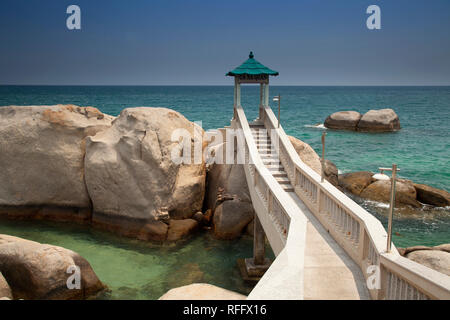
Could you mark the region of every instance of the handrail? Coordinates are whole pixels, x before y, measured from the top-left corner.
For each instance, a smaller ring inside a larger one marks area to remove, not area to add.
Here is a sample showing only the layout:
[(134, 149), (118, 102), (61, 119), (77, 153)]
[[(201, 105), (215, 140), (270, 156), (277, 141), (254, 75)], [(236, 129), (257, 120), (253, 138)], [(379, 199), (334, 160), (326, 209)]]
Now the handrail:
[[(263, 163), (258, 151), (245, 114), (241, 106), (236, 106), (236, 113), (235, 126), (243, 131), (245, 146), (245, 163), (244, 168), (255, 211), (263, 227), (267, 237), (276, 256), (275, 260), (249, 295), (247, 299), (266, 299), (270, 297), (280, 299), (303, 299), (303, 284), (304, 254), (307, 220), (293, 200), (286, 193)], [(290, 227), (295, 228), (296, 232), (289, 232)], [(285, 285), (289, 283), (289, 289)]]
[(279, 157), (298, 196), (331, 234), (336, 241), (360, 267), (366, 279), (371, 280), (373, 275), (368, 273), (368, 267), (373, 266), (379, 269), (379, 282), (374, 284), (374, 289), (368, 289), (373, 299), (450, 299), (450, 277), (400, 256), (394, 245), (390, 253), (386, 255), (385, 248), (387, 234), (381, 222), (327, 181), (321, 182), (320, 175), (314, 171), (302, 161), (296, 152), (283, 129), (276, 125), (276, 118), (270, 106), (265, 106), (263, 110), (262, 119), (267, 130), (271, 129), (276, 132), (279, 143)]

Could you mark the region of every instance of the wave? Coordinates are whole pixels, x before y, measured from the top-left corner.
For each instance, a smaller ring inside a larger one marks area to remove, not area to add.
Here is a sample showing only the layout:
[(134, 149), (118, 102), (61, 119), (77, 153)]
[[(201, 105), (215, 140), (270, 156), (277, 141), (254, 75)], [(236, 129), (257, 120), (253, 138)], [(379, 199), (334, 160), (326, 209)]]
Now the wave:
[(380, 202), (372, 200), (364, 199), (364, 203), (370, 205), (381, 208), (389, 208), (390, 205), (387, 203)]
[(325, 124), (316, 124), (314, 125), (304, 125), (304, 127), (312, 128), (325, 129), (327, 128), (323, 125)]

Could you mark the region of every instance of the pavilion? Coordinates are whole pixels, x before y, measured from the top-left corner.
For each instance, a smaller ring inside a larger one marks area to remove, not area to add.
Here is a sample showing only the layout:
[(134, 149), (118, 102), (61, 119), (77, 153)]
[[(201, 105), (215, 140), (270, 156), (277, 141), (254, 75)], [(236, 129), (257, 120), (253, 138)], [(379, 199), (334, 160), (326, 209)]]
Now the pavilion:
[(279, 76), (278, 72), (270, 69), (259, 62), (254, 57), (253, 52), (250, 52), (248, 59), (238, 67), (226, 74), (226, 76), (232, 76), (235, 78), (234, 93), (234, 115), (235, 113), (236, 107), (241, 105), (241, 91), (240, 84), (251, 84), (253, 83), (260, 84), (260, 93), (259, 116), (261, 118), (263, 106), (268, 106), (269, 102), (269, 76)]

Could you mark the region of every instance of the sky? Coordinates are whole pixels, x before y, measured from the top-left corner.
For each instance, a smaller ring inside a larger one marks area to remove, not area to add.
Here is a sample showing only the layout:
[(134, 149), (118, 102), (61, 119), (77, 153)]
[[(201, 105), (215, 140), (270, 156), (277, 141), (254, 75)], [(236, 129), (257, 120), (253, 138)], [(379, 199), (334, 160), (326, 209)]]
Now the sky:
[[(0, 84), (35, 85), (231, 85), (234, 81), (224, 74), (248, 59), (249, 52), (253, 51), (257, 60), (281, 74), (271, 80), (274, 85), (450, 85), (450, 0), (344, 0), (280, 0), (276, 1), (192, 0), (0, 0)], [(81, 8), (81, 30), (70, 30), (66, 27), (67, 7), (74, 4)], [(367, 7), (374, 4), (381, 8), (381, 30), (369, 30), (366, 25)]]

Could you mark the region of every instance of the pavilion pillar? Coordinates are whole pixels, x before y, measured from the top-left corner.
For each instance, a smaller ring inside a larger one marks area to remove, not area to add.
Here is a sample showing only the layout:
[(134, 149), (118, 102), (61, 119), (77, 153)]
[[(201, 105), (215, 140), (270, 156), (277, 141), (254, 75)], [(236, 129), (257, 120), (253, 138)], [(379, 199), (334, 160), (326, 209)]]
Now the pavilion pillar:
[(241, 106), (241, 86), (239, 82), (239, 79), (237, 82), (237, 88), (236, 86), (237, 95), (236, 100), (237, 106)]
[(264, 230), (256, 213), (255, 212), (254, 221), (254, 229), (253, 252), (253, 258), (245, 259), (245, 265), (248, 276), (253, 277), (261, 277), (270, 266), (271, 262), (268, 258), (265, 257), (265, 235)]
[(258, 119), (263, 119), (263, 111), (264, 95), (264, 84), (262, 83), (260, 83), (260, 97), (259, 110), (259, 114)]
[(269, 83), (266, 83), (265, 86), (265, 95), (264, 106), (268, 106), (269, 104)]
[(237, 91), (238, 81), (236, 77), (233, 79), (235, 80), (234, 87), (234, 97), (233, 112), (233, 116), (232, 120), (236, 119), (236, 115), (237, 99)]

